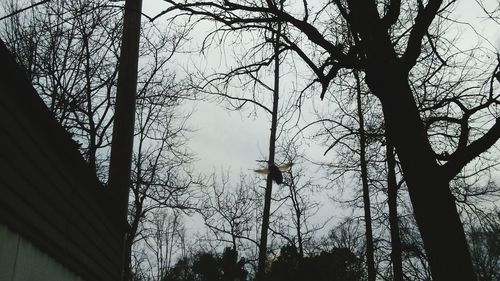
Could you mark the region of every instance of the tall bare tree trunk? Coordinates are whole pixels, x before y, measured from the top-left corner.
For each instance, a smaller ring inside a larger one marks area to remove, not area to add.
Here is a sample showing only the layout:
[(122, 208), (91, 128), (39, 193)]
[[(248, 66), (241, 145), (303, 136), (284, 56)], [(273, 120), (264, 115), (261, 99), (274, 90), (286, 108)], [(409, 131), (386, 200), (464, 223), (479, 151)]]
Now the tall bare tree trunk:
[(376, 277), (376, 273), (374, 259), (374, 249), (372, 225), (371, 209), (368, 180), (366, 150), (367, 141), (364, 126), (364, 120), (362, 108), (360, 79), (358, 73), (354, 70), (354, 74), (356, 82), (357, 106), (357, 110), (359, 121), (359, 131), (358, 129), (360, 145), (360, 162), (362, 186), (362, 190), (364, 211), (366, 244), (366, 260), (368, 276), (368, 281), (375, 281)]
[(387, 169), (388, 201), (389, 215), (389, 219), (391, 238), (391, 259), (393, 267), (393, 281), (403, 281), (402, 261), (401, 252), (401, 243), (399, 229), (397, 206), (397, 191), (398, 187), (396, 179), (396, 174), (395, 172), (396, 164), (393, 145), (387, 140), (386, 144)]
[[(261, 281), (265, 280), (267, 253), (267, 240), (269, 224), (270, 208), (272, 192), (272, 173), (270, 172), (267, 176), (266, 183), (265, 198), (262, 223), (260, 240), (259, 245), (259, 256), (256, 280)], [(274, 165), (275, 157), (275, 148), (277, 124), (278, 105), (279, 97), (279, 44), (281, 29), (281, 22), (278, 20), (277, 27), (276, 38), (274, 48), (275, 63), (274, 84), (272, 115), (269, 149), (269, 155), (268, 164), (269, 166)]]

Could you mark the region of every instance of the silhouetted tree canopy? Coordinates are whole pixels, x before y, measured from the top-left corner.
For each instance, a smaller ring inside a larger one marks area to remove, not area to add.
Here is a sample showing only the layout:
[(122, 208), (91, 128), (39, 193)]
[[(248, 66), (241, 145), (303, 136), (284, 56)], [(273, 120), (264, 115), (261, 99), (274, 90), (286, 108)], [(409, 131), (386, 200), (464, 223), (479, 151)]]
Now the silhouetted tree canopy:
[(227, 246), (221, 256), (210, 252), (200, 252), (189, 258), (181, 258), (168, 272), (162, 281), (242, 281), (247, 280), (248, 273), (244, 268), (245, 263), (243, 259), (238, 260), (238, 252), (235, 250), (228, 247)]
[(280, 255), (272, 263), (269, 275), (269, 280), (282, 281), (288, 280), (293, 281), (320, 280), (318, 281), (357, 281), (364, 280), (365, 274), (363, 267), (363, 261), (348, 249), (344, 248), (335, 248), (328, 252), (324, 251), (320, 253), (302, 257), (299, 254), (295, 246), (291, 245), (286, 245), (281, 248)]

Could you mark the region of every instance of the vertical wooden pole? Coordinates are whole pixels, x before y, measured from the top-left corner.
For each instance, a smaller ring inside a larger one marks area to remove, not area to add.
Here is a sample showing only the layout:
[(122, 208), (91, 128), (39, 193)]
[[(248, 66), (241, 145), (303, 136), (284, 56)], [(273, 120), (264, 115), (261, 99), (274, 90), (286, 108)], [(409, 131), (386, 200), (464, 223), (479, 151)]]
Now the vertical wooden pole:
[[(141, 18), (142, 0), (126, 0), (123, 25), (122, 43), (120, 53), (118, 73), (118, 80), (113, 128), (110, 165), (108, 182), (109, 182), (110, 193), (115, 199), (115, 205), (118, 210), (120, 223), (127, 225), (128, 198), (129, 194), (134, 131), (135, 115), (135, 109), (137, 85), (140, 30)], [(123, 280), (127, 280), (129, 275), (128, 262), (125, 251), (126, 247), (123, 247)], [(123, 228), (123, 241), (126, 241), (127, 228)]]

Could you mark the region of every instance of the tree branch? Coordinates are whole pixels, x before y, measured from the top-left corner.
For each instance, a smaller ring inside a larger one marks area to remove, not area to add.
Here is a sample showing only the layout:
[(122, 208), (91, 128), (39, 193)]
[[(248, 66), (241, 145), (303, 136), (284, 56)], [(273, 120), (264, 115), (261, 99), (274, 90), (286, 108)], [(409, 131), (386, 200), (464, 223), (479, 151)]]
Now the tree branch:
[(449, 161), (444, 165), (442, 167), (445, 178), (449, 180), (453, 179), (461, 170), (462, 168), (479, 155), (487, 150), (494, 145), (496, 141), (500, 138), (500, 118), (497, 118), (495, 124), (489, 129), (487, 133), (480, 138), (476, 140), (466, 147), (458, 150), (451, 155)]
[(419, 1), (419, 10), (417, 15), (415, 19), (415, 23), (409, 37), (407, 47), (405, 52), (401, 60), (403, 64), (407, 71), (414, 66), (421, 52), (421, 46), (423, 38), (427, 33), (429, 27), (437, 13), (442, 3), (442, 0), (429, 0), (428, 4), (424, 8), (421, 1)]
[(401, 0), (391, 0), (386, 14), (385, 15), (382, 19), (382, 24), (386, 29), (395, 24), (399, 18), (401, 5)]

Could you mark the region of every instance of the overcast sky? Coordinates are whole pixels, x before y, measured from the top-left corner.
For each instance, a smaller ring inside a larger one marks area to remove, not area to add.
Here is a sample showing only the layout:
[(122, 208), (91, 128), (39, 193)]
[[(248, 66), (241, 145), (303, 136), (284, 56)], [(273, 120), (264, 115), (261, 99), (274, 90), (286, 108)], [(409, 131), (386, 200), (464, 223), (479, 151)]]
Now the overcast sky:
[[(246, 172), (257, 167), (256, 160), (267, 157), (270, 121), (261, 110), (259, 118), (248, 117), (249, 111), (235, 112), (229, 112), (219, 105), (201, 102), (195, 104), (196, 110), (191, 119), (190, 124), (197, 130), (190, 142), (189, 146), (196, 153), (199, 160), (196, 164), (197, 169), (206, 173), (222, 169), (229, 169), (235, 179), (241, 172)], [(500, 50), (500, 31), (497, 25), (491, 25), (474, 1), (460, 0), (454, 16), (461, 20), (469, 22), (473, 21), (480, 36), (487, 38), (496, 48)], [(305, 147), (305, 152), (311, 157), (321, 161), (328, 161), (334, 154), (330, 153), (325, 156), (321, 155), (325, 148), (311, 143), (311, 147)], [(316, 198), (322, 198), (324, 209), (318, 213), (317, 223), (326, 217), (335, 214), (340, 215), (339, 210), (332, 212), (332, 204), (325, 195), (316, 194)], [(159, 13), (165, 6), (161, 0), (144, 0), (144, 12), (151, 15)], [(470, 29), (463, 29), (460, 41), (464, 48), (468, 48), (467, 44), (474, 44), (478, 35)], [(312, 110), (310, 105), (305, 107), (305, 119), (301, 125), (314, 121), (314, 116), (310, 114)], [(319, 104), (319, 94), (312, 98), (314, 102)], [(490, 1), (490, 5), (498, 5), (498, 1)], [(282, 81), (283, 85), (293, 81)], [(204, 36), (204, 34), (198, 34), (194, 36)], [(471, 40), (462, 40), (469, 37)]]
[[(225, 109), (223, 105), (206, 102), (196, 102), (189, 106), (194, 106), (196, 110), (189, 123), (197, 130), (191, 139), (190, 146), (196, 153), (199, 159), (197, 165), (201, 170), (210, 171), (214, 169), (229, 168), (235, 173), (256, 168), (257, 164), (256, 160), (267, 158), (269, 141), (270, 125), (270, 119), (263, 110), (258, 111), (256, 117), (252, 112), (252, 108), (249, 107), (240, 111), (232, 112)], [(152, 16), (162, 11), (165, 5), (162, 0), (144, 0), (144, 13)], [(302, 125), (313, 120), (312, 108), (305, 108), (301, 121)], [(321, 154), (317, 146), (310, 147), (311, 154), (317, 155)], [(285, 89), (289, 81), (283, 80), (281, 88)], [(211, 56), (213, 64), (221, 63)], [(205, 34), (195, 34), (196, 37), (203, 38)], [(285, 99), (287, 93), (281, 93)], [(319, 101), (319, 94), (315, 99)], [(190, 60), (184, 60), (189, 64)]]
[[(269, 146), (270, 118), (264, 110), (259, 110), (255, 116), (251, 107), (238, 111), (228, 111), (222, 105), (201, 101), (192, 103), (188, 103), (187, 108), (194, 107), (195, 111), (190, 120), (189, 125), (196, 130), (189, 143), (189, 148), (195, 153), (198, 160), (195, 165), (196, 169), (206, 174), (214, 172), (218, 174), (223, 170), (229, 170), (231, 178), (237, 183), (240, 173), (254, 173), (250, 170), (258, 168), (258, 160), (267, 159)], [(311, 197), (323, 204), (322, 208), (314, 220), (315, 223), (321, 223), (334, 214), (331, 212), (332, 204), (326, 195), (317, 193), (314, 196), (311, 192)], [(323, 156), (325, 148), (310, 142), (301, 148), (309, 157), (315, 160), (327, 161), (328, 157), (332, 157), (333, 153)], [(162, 1), (152, 0), (144, 0), (144, 12), (148, 15), (154, 15), (163, 9)], [(312, 100), (308, 100), (309, 105), (305, 106), (301, 121), (302, 125), (314, 120), (311, 104)], [(218, 67), (219, 64), (225, 64), (221, 60), (233, 58), (215, 58), (217, 54), (211, 54), (208, 68)], [(324, 176), (319, 173), (315, 173), (318, 169), (307, 163), (297, 163), (306, 168), (318, 178)], [(196, 227), (202, 224), (198, 216), (188, 220), (188, 227)], [(281, 89), (288, 89), (291, 85), (292, 81), (281, 80)], [(178, 60), (187, 64), (192, 63), (189, 59), (183, 58)], [(262, 179), (262, 186), (265, 186), (265, 176), (254, 174)], [(313, 98), (316, 103), (320, 100), (319, 93)], [(195, 34), (196, 37), (203, 38), (205, 34)], [(286, 100), (286, 92), (282, 92), (283, 100)], [(336, 214), (337, 219), (341, 215), (340, 209)], [(292, 128), (295, 132), (299, 127)], [(266, 105), (271, 108), (271, 103)], [(182, 66), (183, 69), (189, 66)]]
[[(190, 143), (191, 148), (198, 155), (199, 161), (197, 165), (201, 170), (208, 171), (221, 168), (229, 168), (236, 173), (254, 168), (257, 160), (267, 155), (269, 134), (269, 124), (268, 119), (262, 116), (257, 119), (248, 118), (249, 111), (237, 112), (229, 112), (221, 106), (204, 102), (199, 102), (195, 104), (196, 110), (189, 124), (197, 130)], [(473, 18), (476, 22), (476, 27), (481, 35), (483, 35), (499, 48), (500, 42), (498, 26), (494, 27), (484, 19), (484, 15), (474, 1), (461, 0), (454, 15), (466, 22)], [(166, 5), (162, 0), (144, 0), (144, 13), (148, 15), (153, 16), (165, 9)], [(475, 40), (461, 40), (462, 43), (469, 42), (474, 45)], [(473, 36), (471, 32), (466, 30), (463, 36)], [(309, 118), (312, 122), (312, 116), (305, 116)], [(489, 1), (494, 6), (495, 1)], [(311, 111), (306, 108), (306, 114)], [(205, 34), (198, 34), (197, 37)]]

